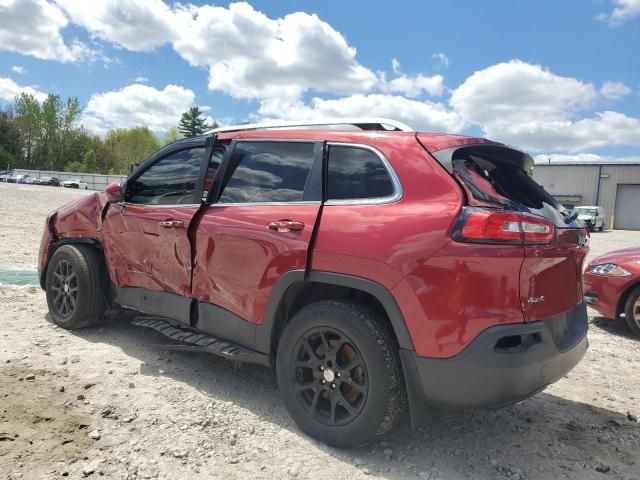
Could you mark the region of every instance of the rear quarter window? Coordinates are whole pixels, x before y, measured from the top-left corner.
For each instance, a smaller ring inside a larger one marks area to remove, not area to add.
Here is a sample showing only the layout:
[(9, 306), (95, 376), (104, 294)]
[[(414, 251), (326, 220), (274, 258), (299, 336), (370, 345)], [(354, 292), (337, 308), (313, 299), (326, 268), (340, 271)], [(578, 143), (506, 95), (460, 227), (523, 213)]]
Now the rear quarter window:
[(329, 151), (327, 173), (327, 200), (338, 200), (379, 199), (393, 196), (395, 192), (394, 184), (389, 171), (380, 157), (374, 151), (360, 147), (352, 146), (339, 146), (331, 145)]

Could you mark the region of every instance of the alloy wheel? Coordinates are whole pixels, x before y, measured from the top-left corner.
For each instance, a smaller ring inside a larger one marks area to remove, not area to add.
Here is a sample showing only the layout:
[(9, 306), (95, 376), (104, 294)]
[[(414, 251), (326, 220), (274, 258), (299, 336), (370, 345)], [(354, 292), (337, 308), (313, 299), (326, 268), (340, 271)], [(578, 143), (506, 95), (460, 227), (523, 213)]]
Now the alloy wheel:
[(77, 276), (71, 264), (68, 260), (63, 259), (59, 261), (55, 267), (53, 274), (53, 281), (51, 288), (55, 295), (52, 303), (57, 313), (61, 316), (66, 318), (72, 315), (76, 308), (78, 297), (78, 289)]
[(353, 342), (342, 333), (332, 328), (320, 327), (308, 331), (299, 341), (294, 350), (294, 358), (291, 365), (295, 386), (296, 398), (303, 404), (310, 416), (324, 424), (334, 426), (347, 424), (359, 415), (366, 403), (368, 391), (368, 383), (366, 366), (359, 351)]

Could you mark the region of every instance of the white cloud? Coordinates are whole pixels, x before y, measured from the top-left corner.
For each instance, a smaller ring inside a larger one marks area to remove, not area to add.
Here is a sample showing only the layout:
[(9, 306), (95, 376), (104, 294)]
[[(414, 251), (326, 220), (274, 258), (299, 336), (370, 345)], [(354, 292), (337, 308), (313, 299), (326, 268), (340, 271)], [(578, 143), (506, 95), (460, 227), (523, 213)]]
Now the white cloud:
[(75, 23), (84, 27), (92, 34), (129, 50), (147, 51), (165, 43), (171, 43), (174, 49), (192, 65), (209, 67), (209, 88), (226, 93), (236, 98), (297, 97), (309, 90), (339, 94), (349, 94), (369, 91), (378, 81), (374, 73), (357, 62), (355, 49), (349, 46), (344, 37), (316, 15), (299, 12), (273, 19), (256, 10), (247, 3), (231, 3), (228, 8), (209, 5), (175, 4), (171, 6), (160, 0), (139, 0), (133, 3), (122, 0), (93, 0), (89, 3), (81, 0), (56, 0)]
[(608, 22), (613, 26), (616, 26), (640, 15), (640, 0), (612, 0), (613, 4), (616, 5), (610, 14), (602, 14), (597, 17)]
[(394, 93), (400, 93), (408, 97), (413, 98), (418, 96), (425, 92), (432, 96), (441, 96), (444, 91), (444, 79), (442, 75), (426, 76), (419, 74), (416, 76), (410, 76), (402, 74), (402, 75), (384, 83), (381, 87), (383, 91)]
[(47, 94), (36, 89), (38, 88), (34, 86), (21, 86), (11, 79), (6, 77), (0, 77), (0, 99), (9, 102), (13, 102), (16, 96), (17, 96), (21, 93), (27, 93), (35, 96), (40, 102), (47, 98)]
[(453, 108), (469, 123), (479, 125), (488, 137), (534, 151), (564, 151), (573, 152), (619, 145), (635, 146), (640, 145), (640, 120), (614, 111), (597, 112), (587, 117), (579, 115), (592, 107), (598, 95), (594, 86), (570, 77), (561, 77), (539, 66), (516, 61), (491, 66), (470, 76), (453, 92), (450, 102)]
[(401, 74), (401, 68), (399, 60), (395, 58), (392, 58), (391, 62), (392, 66), (392, 70), (394, 74)]
[(161, 90), (141, 84), (133, 84), (116, 91), (94, 94), (88, 102), (82, 118), (83, 123), (91, 130), (100, 133), (110, 128), (126, 128), (138, 126), (148, 126), (151, 130), (160, 131), (177, 125), (182, 113), (194, 104), (195, 95), (193, 91), (180, 86), (170, 84)]
[(316, 119), (342, 117), (382, 117), (393, 118), (403, 122), (418, 130), (431, 131), (460, 132), (464, 127), (464, 123), (460, 116), (441, 103), (414, 100), (399, 96), (379, 94), (358, 94), (337, 99), (328, 99), (314, 98), (309, 104), (305, 104), (300, 101), (289, 102), (278, 99), (267, 99), (262, 102), (258, 113), (262, 118), (281, 119), (285, 120)]
[(24, 67), (15, 65), (11, 67), (11, 69), (12, 71), (18, 74), (23, 74), (27, 71), (26, 70)]
[(564, 120), (573, 112), (586, 108), (595, 100), (597, 94), (593, 85), (568, 77), (562, 77), (554, 74), (538, 65), (529, 64), (518, 60), (497, 64), (476, 72), (469, 77), (457, 88), (453, 91), (450, 103), (467, 121), (494, 129), (515, 124), (528, 124), (532, 122), (547, 122)]
[(580, 162), (603, 163), (640, 163), (640, 156), (625, 156), (621, 157), (615, 156), (603, 156), (591, 153), (577, 153), (575, 154), (541, 154), (534, 157), (535, 164), (542, 164), (558, 162)]
[(614, 146), (640, 146), (640, 119), (630, 117), (618, 112), (607, 111), (596, 113), (594, 117), (572, 120), (544, 121), (506, 125), (499, 129), (483, 128), (488, 136), (496, 140), (507, 142), (528, 150), (539, 151), (576, 152)]
[(439, 68), (445, 68), (449, 66), (450, 65), (450, 61), (449, 57), (445, 54), (441, 52), (432, 55), (432, 59), (436, 62), (436, 67)]
[(146, 83), (148, 82), (148, 78), (143, 76), (139, 76), (134, 79), (135, 84), (136, 83)]
[(631, 93), (632, 89), (622, 82), (618, 82), (606, 81), (603, 85), (600, 90), (600, 94), (607, 99), (612, 100), (616, 100), (621, 98)]
[(43, 0), (0, 0), (0, 49), (12, 51), (46, 60), (55, 60), (63, 62), (74, 62), (92, 56), (92, 50), (76, 39), (69, 44), (65, 43), (60, 31), (67, 26), (68, 21), (63, 12), (55, 5)]
[(190, 6), (179, 11), (181, 36), (173, 42), (175, 50), (193, 65), (210, 66), (209, 88), (226, 93), (236, 98), (269, 98), (273, 97), (296, 98), (306, 91), (310, 90), (340, 94), (348, 94), (368, 91), (378, 82), (375, 74), (355, 60), (356, 50), (348, 45), (344, 37), (316, 15), (298, 12), (273, 20), (246, 3), (233, 3), (227, 8), (206, 5), (200, 7)]
[(170, 7), (161, 0), (92, 0), (88, 2), (84, 0), (54, 0), (66, 12), (72, 22), (83, 27), (95, 36), (119, 45), (133, 51), (149, 51), (171, 40), (175, 34), (174, 13)]

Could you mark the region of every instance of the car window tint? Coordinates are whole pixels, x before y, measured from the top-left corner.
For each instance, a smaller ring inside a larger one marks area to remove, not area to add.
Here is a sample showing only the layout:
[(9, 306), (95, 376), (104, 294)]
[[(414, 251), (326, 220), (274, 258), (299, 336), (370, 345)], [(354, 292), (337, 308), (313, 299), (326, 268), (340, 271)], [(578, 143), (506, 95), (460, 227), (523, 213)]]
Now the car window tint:
[(389, 173), (380, 157), (370, 150), (362, 148), (345, 146), (331, 146), (329, 150), (327, 184), (327, 199), (332, 200), (346, 200), (388, 197), (394, 194), (394, 187)]
[(193, 148), (186, 150), (182, 150), (171, 154), (158, 161), (134, 181), (127, 183), (127, 200), (132, 203), (166, 205), (195, 203), (193, 197), (200, 169), (201, 161), (205, 152), (205, 148)]
[(282, 202), (293, 202), (302, 200), (305, 187), (314, 158), (314, 143), (296, 142), (238, 142), (232, 154), (227, 176), (228, 180), (222, 192), (219, 203)]

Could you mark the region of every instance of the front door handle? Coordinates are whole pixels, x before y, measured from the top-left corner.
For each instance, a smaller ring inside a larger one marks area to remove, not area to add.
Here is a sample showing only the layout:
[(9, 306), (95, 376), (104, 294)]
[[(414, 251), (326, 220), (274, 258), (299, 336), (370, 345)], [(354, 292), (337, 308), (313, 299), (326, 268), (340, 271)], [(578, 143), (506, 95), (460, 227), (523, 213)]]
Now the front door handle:
[(277, 221), (273, 221), (268, 224), (269, 229), (280, 233), (284, 233), (294, 231), (299, 231), (303, 230), (305, 225), (303, 222), (287, 220), (281, 220)]
[(184, 226), (184, 222), (177, 220), (168, 220), (164, 221), (160, 221), (158, 224), (164, 228), (180, 228)]

